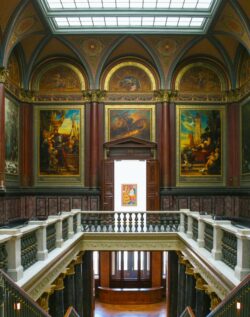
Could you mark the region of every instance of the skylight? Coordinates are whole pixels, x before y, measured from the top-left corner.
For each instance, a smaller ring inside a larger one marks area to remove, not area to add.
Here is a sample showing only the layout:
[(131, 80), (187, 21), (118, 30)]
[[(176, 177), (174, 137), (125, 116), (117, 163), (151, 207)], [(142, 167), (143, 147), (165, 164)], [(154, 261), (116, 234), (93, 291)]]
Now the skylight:
[(41, 6), (45, 14), (54, 33), (184, 33), (204, 33), (207, 29), (211, 21), (213, 15), (221, 0), (37, 0)]

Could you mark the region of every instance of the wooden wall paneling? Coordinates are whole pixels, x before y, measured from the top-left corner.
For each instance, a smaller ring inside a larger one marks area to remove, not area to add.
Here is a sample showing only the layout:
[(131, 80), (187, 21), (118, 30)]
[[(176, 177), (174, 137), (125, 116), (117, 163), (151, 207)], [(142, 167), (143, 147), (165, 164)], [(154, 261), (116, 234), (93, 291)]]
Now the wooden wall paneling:
[(48, 197), (48, 210), (47, 214), (50, 215), (54, 215), (58, 213), (59, 212), (58, 205), (58, 198), (56, 197)]
[(225, 201), (226, 197), (224, 196), (220, 196), (218, 197), (214, 197), (214, 207), (213, 209), (215, 214), (219, 216), (224, 216), (225, 214)]
[(179, 197), (178, 200), (178, 204), (179, 208), (177, 209), (187, 209), (189, 205), (189, 198), (187, 197)]
[(212, 201), (213, 197), (203, 197), (201, 198), (202, 200), (202, 206), (200, 211), (202, 211), (206, 212), (210, 214), (212, 214), (213, 208), (212, 208), (213, 206)]
[(160, 206), (159, 203), (160, 196), (159, 198), (159, 164), (158, 160), (147, 160), (147, 210), (150, 211), (159, 210)]
[(152, 287), (160, 287), (162, 282), (162, 252), (160, 251), (152, 251), (151, 254), (151, 273), (152, 283)]
[(110, 287), (110, 252), (108, 251), (101, 251), (100, 253), (99, 251), (100, 267), (100, 286), (105, 287)]
[(82, 206), (81, 201), (81, 197), (72, 197), (72, 209), (81, 209)]
[(87, 196), (83, 196), (82, 199), (81, 210), (85, 211), (88, 210), (88, 197)]
[[(85, 181), (84, 183), (86, 187), (89, 187), (90, 185), (90, 173), (89, 175), (90, 167), (90, 122), (90, 112), (91, 106), (89, 102), (85, 104), (85, 117), (84, 131), (85, 135), (84, 150), (84, 159), (85, 157), (84, 164), (84, 169)], [(84, 210), (88, 209), (86, 208), (87, 209), (82, 209)]]
[(176, 147), (178, 146), (176, 143), (176, 106), (174, 103), (170, 103), (169, 108), (170, 113), (169, 111), (170, 118), (169, 123), (170, 127), (169, 128), (170, 138), (170, 142), (169, 146), (171, 150), (170, 153), (170, 167), (171, 165), (170, 173), (170, 186), (175, 186), (176, 184)]
[(59, 211), (61, 212), (64, 211), (70, 211), (71, 209), (71, 197), (59, 197), (60, 203), (59, 205), (60, 207)]
[(48, 203), (48, 202), (46, 197), (37, 197), (36, 200), (36, 216), (39, 217), (45, 217), (47, 216), (48, 206), (47, 207)]
[(4, 83), (0, 82), (0, 191), (3, 190), (4, 190), (5, 186), (5, 90)]
[(102, 210), (108, 210), (113, 211), (114, 209), (114, 161), (112, 160), (104, 160), (103, 163), (103, 175), (102, 194)]
[(191, 197), (190, 200), (190, 204), (189, 209), (192, 211), (200, 211), (200, 198), (198, 197)]
[(100, 210), (99, 209), (99, 197), (95, 196), (90, 196), (89, 199), (89, 210), (96, 211)]

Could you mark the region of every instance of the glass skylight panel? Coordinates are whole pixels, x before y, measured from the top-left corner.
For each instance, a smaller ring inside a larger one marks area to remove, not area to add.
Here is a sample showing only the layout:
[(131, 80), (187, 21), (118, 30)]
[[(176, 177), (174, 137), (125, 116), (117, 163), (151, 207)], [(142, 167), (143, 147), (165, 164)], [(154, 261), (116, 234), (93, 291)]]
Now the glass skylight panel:
[(192, 18), (190, 25), (192, 27), (201, 27), (204, 22), (204, 18)]
[(142, 26), (151, 27), (154, 25), (154, 17), (143, 17), (142, 20)]
[(105, 22), (107, 27), (108, 26), (112, 27), (117, 26), (117, 17), (105, 17)]

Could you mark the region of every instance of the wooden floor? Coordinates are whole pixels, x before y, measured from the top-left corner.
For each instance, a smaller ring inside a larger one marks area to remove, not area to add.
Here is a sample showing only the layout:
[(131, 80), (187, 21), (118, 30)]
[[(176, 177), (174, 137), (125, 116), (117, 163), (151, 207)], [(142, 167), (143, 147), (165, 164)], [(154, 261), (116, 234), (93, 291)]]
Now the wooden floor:
[(104, 304), (97, 301), (96, 300), (95, 307), (95, 312), (94, 317), (166, 317), (166, 303), (164, 302), (155, 304), (139, 305), (116, 305)]

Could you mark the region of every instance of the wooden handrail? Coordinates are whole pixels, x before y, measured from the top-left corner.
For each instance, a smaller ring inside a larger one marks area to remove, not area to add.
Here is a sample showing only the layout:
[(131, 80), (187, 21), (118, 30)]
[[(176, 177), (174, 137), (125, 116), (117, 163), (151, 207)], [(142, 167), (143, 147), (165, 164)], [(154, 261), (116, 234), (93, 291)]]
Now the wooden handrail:
[(10, 284), (12, 288), (13, 288), (17, 291), (16, 292), (20, 294), (20, 297), (23, 297), (26, 301), (30, 303), (30, 305), (34, 307), (45, 317), (51, 317), (51, 315), (50, 315), (39, 306), (28, 294), (13, 281), (4, 271), (0, 269), (0, 276), (2, 276), (5, 281), (6, 282)]
[(211, 317), (215, 314), (224, 306), (234, 298), (240, 290), (243, 287), (249, 283), (250, 283), (250, 274), (248, 274), (243, 281), (234, 288), (232, 290), (228, 295), (227, 297), (223, 299), (219, 305), (206, 317)]

